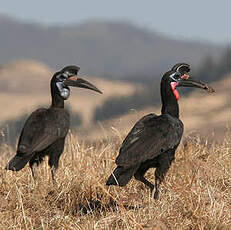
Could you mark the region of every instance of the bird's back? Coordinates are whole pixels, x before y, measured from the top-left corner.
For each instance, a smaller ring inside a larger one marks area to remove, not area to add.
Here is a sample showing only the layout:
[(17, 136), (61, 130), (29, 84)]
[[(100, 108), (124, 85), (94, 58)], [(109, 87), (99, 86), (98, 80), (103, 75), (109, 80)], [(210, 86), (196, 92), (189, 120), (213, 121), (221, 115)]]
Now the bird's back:
[(36, 151), (40, 151), (44, 149), (58, 139), (66, 136), (69, 129), (70, 118), (68, 112), (63, 109), (50, 108), (48, 109), (42, 108), (33, 112), (26, 121), (21, 133), (18, 144), (18, 152), (25, 153), (30, 153)]
[(182, 136), (183, 132), (183, 123), (177, 118), (175, 118), (167, 114), (165, 114), (158, 116), (154, 114), (149, 114), (140, 119), (135, 125), (124, 140), (122, 145), (118, 156), (116, 159), (116, 164), (121, 166), (128, 167), (141, 163), (149, 159), (152, 159), (162, 153), (170, 149), (174, 149), (178, 146)]

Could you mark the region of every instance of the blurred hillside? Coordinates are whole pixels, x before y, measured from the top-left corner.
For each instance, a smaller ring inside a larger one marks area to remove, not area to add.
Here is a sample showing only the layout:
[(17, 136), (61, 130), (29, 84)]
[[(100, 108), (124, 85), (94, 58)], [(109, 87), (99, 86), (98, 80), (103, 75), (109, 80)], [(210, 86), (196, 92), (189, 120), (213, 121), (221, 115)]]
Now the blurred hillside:
[[(83, 89), (72, 89), (70, 98), (66, 103), (66, 107), (71, 113), (72, 120), (71, 125), (73, 130), (77, 125), (80, 138), (97, 140), (104, 136), (113, 136), (117, 129), (126, 133), (140, 117), (150, 112), (154, 112), (159, 114), (160, 96), (159, 88), (161, 76), (154, 80), (149, 84), (145, 84), (111, 80), (89, 76), (83, 76), (88, 80), (101, 89), (105, 93), (102, 95), (96, 94), (95, 92)], [(1, 86), (0, 87), (1, 105), (3, 109), (0, 114), (0, 127), (3, 137), (2, 141), (10, 140), (10, 143), (15, 143), (24, 122), (30, 113), (38, 107), (50, 105), (50, 95), (49, 82), (55, 70), (40, 62), (29, 60), (21, 60), (8, 63), (0, 69)], [(216, 63), (213, 59), (206, 59), (201, 63), (201, 67), (196, 71), (195, 75), (200, 79), (207, 82), (211, 82), (216, 90), (216, 94), (210, 95), (199, 91), (189, 92), (179, 89), (181, 93), (180, 105), (181, 117), (185, 124), (185, 130), (189, 133), (193, 131), (206, 135), (216, 132), (217, 138), (221, 140), (230, 124), (229, 120), (231, 116), (231, 104), (228, 99), (231, 85), (231, 64), (230, 62), (231, 50), (227, 50)]]
[[(231, 101), (229, 101), (231, 89), (231, 74), (226, 74), (223, 79), (213, 83), (212, 84), (216, 92), (212, 94), (208, 94), (207, 92), (197, 89), (188, 94), (183, 93), (179, 89), (181, 97), (179, 101), (180, 111), (180, 118), (184, 124), (184, 136), (190, 135), (191, 136), (197, 136), (198, 134), (203, 137), (214, 142), (222, 142), (231, 128)], [(109, 120), (98, 122), (94, 126), (78, 129), (77, 135), (79, 139), (87, 141), (101, 141), (110, 137), (114, 137), (121, 136), (121, 142), (123, 138), (138, 120), (143, 116), (149, 113), (153, 113), (160, 114), (161, 106), (148, 106), (137, 110), (132, 108), (125, 114)], [(160, 94), (159, 99), (160, 101)]]
[[(0, 74), (1, 84), (0, 89), (1, 105), (3, 109), (0, 114), (0, 122), (18, 117), (25, 113), (29, 113), (39, 106), (49, 106), (51, 98), (50, 93), (50, 79), (57, 70), (52, 69), (46, 65), (32, 60), (22, 60), (9, 63), (0, 69)], [(143, 90), (143, 87), (139, 84), (132, 84), (119, 81), (113, 81), (91, 76), (83, 76), (82, 77), (94, 84), (103, 91), (103, 96), (92, 91), (84, 89), (76, 88), (71, 88), (71, 95), (69, 99), (66, 103), (71, 109), (73, 113), (79, 113), (82, 119), (84, 124), (91, 122), (93, 118), (95, 109), (103, 105), (105, 100), (113, 96), (129, 96), (136, 91)]]
[(19, 22), (13, 19), (1, 15), (0, 20), (0, 29), (1, 33), (0, 42), (0, 49), (1, 53), (0, 60), (0, 65), (15, 59), (34, 59), (47, 64), (55, 69), (59, 69), (64, 65), (78, 63), (83, 71), (91, 75), (104, 76), (108, 78), (119, 78), (142, 81), (147, 77), (158, 76), (175, 63), (183, 60), (193, 65), (197, 66), (205, 56), (219, 56), (223, 49), (217, 45), (197, 42), (170, 39), (153, 32), (130, 23), (118, 22), (89, 21), (84, 23), (70, 26), (42, 26), (38, 24)]
[[(79, 133), (85, 133), (89, 138), (95, 129), (99, 131), (105, 127), (110, 130), (110, 126), (121, 127), (117, 123), (123, 120), (122, 129), (126, 130), (148, 111), (157, 111), (153, 107), (157, 108), (160, 104), (160, 96), (159, 85), (162, 74), (178, 61), (189, 62), (192, 66), (192, 75), (202, 80), (210, 83), (216, 81), (218, 85), (229, 80), (228, 74), (231, 70), (231, 49), (224, 50), (219, 46), (195, 42), (171, 40), (147, 30), (128, 23), (102, 22), (86, 22), (82, 24), (62, 27), (46, 27), (36, 24), (21, 23), (6, 17), (0, 17), (0, 49), (1, 53), (0, 62), (0, 77), (1, 81), (0, 92), (2, 110), (0, 114), (0, 128), (3, 133), (11, 134), (14, 140), (20, 131), (23, 124), (28, 115), (38, 107), (50, 105), (50, 95), (49, 82), (54, 72), (67, 64), (78, 64), (81, 68), (81, 72), (88, 73), (84, 77), (103, 91), (104, 95), (99, 95), (92, 91), (81, 89), (72, 89), (70, 99), (66, 102), (66, 107), (71, 113), (72, 120), (71, 127), (81, 126)], [(215, 107), (204, 106), (207, 109), (200, 108), (211, 119), (210, 112), (214, 112), (219, 105), (215, 103), (223, 103), (223, 112), (230, 109), (227, 101), (229, 89), (224, 93), (222, 87), (216, 96), (208, 97), (207, 104), (211, 104)], [(191, 117), (195, 110), (199, 112), (198, 108), (191, 109), (187, 107), (188, 102), (181, 101), (185, 109), (182, 115), (187, 121), (188, 130), (203, 127), (202, 120), (209, 121), (204, 114), (201, 119)], [(197, 105), (202, 102), (198, 96), (191, 98), (189, 94), (189, 102)], [(222, 121), (223, 126), (227, 125), (229, 110)], [(186, 96), (192, 91), (182, 90), (181, 94)], [(206, 134), (207, 127), (201, 130)], [(216, 125), (214, 120), (214, 126), (220, 127), (221, 123)], [(221, 134), (225, 131), (222, 127)], [(84, 132), (86, 127), (88, 131)]]
[[(50, 80), (56, 70), (53, 69), (42, 63), (31, 60), (20, 60), (4, 65), (0, 70), (0, 74), (1, 84), (0, 89), (1, 107), (2, 109), (0, 115), (0, 130), (2, 134), (0, 137), (0, 142), (8, 141), (11, 144), (14, 144), (21, 130), (26, 119), (31, 112), (39, 107), (49, 107), (51, 99), (50, 92)], [(106, 100), (112, 97), (129, 97), (135, 93), (144, 91), (144, 87), (140, 84), (133, 84), (113, 80), (108, 80), (91, 76), (80, 76), (94, 84), (103, 91), (103, 95), (101, 95), (89, 90), (78, 88), (72, 88), (70, 98), (65, 103), (65, 107), (71, 112), (71, 127), (79, 126), (81, 124), (85, 126), (93, 121), (96, 108), (103, 106)]]
[[(127, 114), (131, 110), (139, 110), (145, 107), (150, 106), (156, 106), (161, 104), (160, 95), (160, 80), (163, 73), (157, 78), (153, 77), (147, 81), (147, 79), (142, 82), (145, 86), (145, 90), (137, 92), (129, 96), (123, 97), (119, 97), (117, 96), (108, 98), (105, 102), (103, 106), (96, 109), (94, 119), (96, 121), (101, 121), (117, 117), (123, 114)], [(190, 75), (208, 83), (223, 81), (231, 72), (231, 48), (227, 48), (222, 54), (220, 58), (215, 59), (210, 56), (203, 59), (197, 69), (192, 68)], [(186, 95), (196, 89), (192, 88), (180, 88), (180, 91), (185, 95)]]

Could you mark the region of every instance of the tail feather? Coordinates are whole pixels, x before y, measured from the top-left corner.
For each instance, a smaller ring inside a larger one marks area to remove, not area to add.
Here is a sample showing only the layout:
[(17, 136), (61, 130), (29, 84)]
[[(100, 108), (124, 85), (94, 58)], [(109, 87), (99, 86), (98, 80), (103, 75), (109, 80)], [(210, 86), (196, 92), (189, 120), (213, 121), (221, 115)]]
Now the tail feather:
[(123, 166), (118, 166), (113, 172), (108, 179), (106, 183), (106, 185), (110, 186), (111, 185), (115, 185), (124, 186), (129, 182), (133, 175), (136, 169), (136, 167), (127, 168), (121, 167)]
[(27, 163), (31, 158), (31, 156), (17, 156), (17, 155), (12, 159), (11, 159), (7, 166), (4, 168), (7, 170), (18, 171), (22, 169)]

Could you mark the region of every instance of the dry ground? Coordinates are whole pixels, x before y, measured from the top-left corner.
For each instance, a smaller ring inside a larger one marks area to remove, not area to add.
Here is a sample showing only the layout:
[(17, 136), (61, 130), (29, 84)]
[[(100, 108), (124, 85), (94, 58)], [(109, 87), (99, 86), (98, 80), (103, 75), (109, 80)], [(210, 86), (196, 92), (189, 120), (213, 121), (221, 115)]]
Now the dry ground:
[[(229, 100), (231, 76), (213, 86), (218, 91), (210, 96), (204, 92), (192, 94), (185, 98), (183, 97), (179, 100), (181, 117), (185, 125), (185, 135), (181, 145), (177, 152), (175, 160), (161, 188), (160, 200), (156, 201), (150, 198), (149, 190), (139, 182), (132, 180), (125, 188), (111, 187), (106, 189), (105, 182), (115, 166), (114, 161), (122, 141), (128, 131), (138, 119), (150, 112), (155, 112), (159, 114), (160, 108), (150, 108), (140, 111), (132, 111), (128, 114), (117, 119), (101, 123), (92, 128), (88, 127), (80, 127), (77, 134), (69, 134), (64, 154), (62, 155), (58, 172), (58, 187), (52, 186), (50, 171), (46, 161), (39, 169), (37, 182), (34, 183), (28, 166), (19, 172), (5, 172), (4, 167), (15, 151), (6, 146), (0, 146), (0, 229), (119, 229), (193, 229), (220, 230), (231, 229), (231, 135), (230, 130), (231, 104)], [(2, 81), (13, 82), (13, 85), (8, 84), (8, 89), (1, 89), (2, 107), (8, 110), (1, 111), (2, 117), (5, 113), (11, 113), (5, 116), (18, 116), (15, 111), (23, 111), (20, 106), (25, 106), (31, 110), (43, 101), (49, 100), (49, 87), (40, 76), (48, 76), (49, 69), (42, 72), (40, 66), (36, 71), (37, 65), (28, 65), (32, 69), (27, 71), (23, 68), (25, 80), (22, 86), (20, 77), (11, 81), (1, 72)], [(91, 94), (87, 98), (83, 95), (86, 91), (76, 90), (77, 95), (72, 94), (71, 105), (82, 108), (88, 108), (75, 102), (86, 103), (94, 108), (105, 100), (101, 95)], [(39, 78), (37, 87), (31, 91), (29, 86), (34, 81), (25, 73), (36, 72)], [(124, 88), (122, 92), (130, 94), (134, 90), (133, 86), (123, 84)], [(147, 177), (154, 182), (154, 168), (147, 173)], [(115, 87), (113, 82), (108, 82), (108, 97), (112, 91), (110, 87)], [(106, 86), (105, 82), (95, 84), (100, 88), (101, 84)], [(30, 89), (25, 97), (24, 88)], [(204, 134), (203, 138), (199, 137), (195, 133)], [(116, 89), (120, 90), (122, 85), (118, 84)], [(12, 69), (18, 71), (20, 65)], [(7, 91), (16, 93), (11, 95)], [(87, 114), (88, 120), (92, 119)], [(9, 76), (15, 77), (13, 73)]]
[[(2, 146), (0, 164), (0, 229), (105, 229), (156, 229), (160, 230), (173, 229), (211, 229), (223, 230), (231, 229), (231, 136), (227, 135), (223, 143), (218, 145), (213, 143), (202, 142), (199, 137), (195, 138), (186, 137), (188, 141), (181, 145), (176, 154), (176, 158), (161, 188), (160, 200), (156, 201), (149, 197), (149, 190), (139, 182), (133, 179), (125, 188), (112, 187), (108, 188), (104, 185), (107, 178), (115, 166), (114, 161), (125, 133), (121, 133), (117, 136), (105, 138), (104, 141), (88, 145), (83, 142), (79, 144), (74, 134), (69, 134), (64, 154), (62, 155), (57, 177), (58, 181), (58, 188), (52, 185), (50, 172), (46, 161), (38, 170), (38, 178), (34, 184), (28, 165), (21, 172), (5, 172), (4, 167), (12, 154), (12, 149), (6, 146)], [(154, 169), (148, 171), (147, 176), (150, 180), (154, 180)]]

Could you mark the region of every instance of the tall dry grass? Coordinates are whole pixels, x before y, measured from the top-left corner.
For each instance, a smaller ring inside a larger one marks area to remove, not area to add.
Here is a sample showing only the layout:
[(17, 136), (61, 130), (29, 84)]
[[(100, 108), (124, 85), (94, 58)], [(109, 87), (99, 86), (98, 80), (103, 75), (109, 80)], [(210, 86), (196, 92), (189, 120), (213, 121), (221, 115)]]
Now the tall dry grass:
[[(53, 186), (48, 165), (46, 161), (38, 169), (38, 177), (36, 183), (34, 183), (28, 166), (19, 172), (4, 171), (4, 167), (13, 153), (9, 147), (2, 145), (0, 165), (0, 229), (105, 229), (209, 229), (231, 229), (231, 138), (227, 136), (223, 144), (219, 145), (203, 142), (198, 138), (191, 139), (179, 148), (176, 154), (176, 158), (161, 188), (160, 200), (156, 201), (149, 197), (149, 190), (139, 182), (132, 180), (125, 188), (114, 187), (106, 188), (105, 181), (115, 166), (114, 161), (121, 143), (121, 137), (107, 138), (97, 143), (78, 143), (76, 135), (70, 134), (67, 139), (65, 151), (61, 158), (60, 165), (57, 175), (58, 187)], [(148, 171), (147, 176), (150, 180), (154, 180), (154, 169)]]

